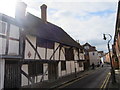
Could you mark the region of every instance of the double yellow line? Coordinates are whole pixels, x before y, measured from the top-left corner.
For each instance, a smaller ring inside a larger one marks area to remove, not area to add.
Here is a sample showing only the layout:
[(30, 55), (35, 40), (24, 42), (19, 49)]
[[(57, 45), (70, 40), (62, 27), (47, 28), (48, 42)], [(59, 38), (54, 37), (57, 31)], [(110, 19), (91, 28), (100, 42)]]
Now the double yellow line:
[(103, 83), (100, 88), (102, 88), (100, 89), (106, 88), (107, 85), (111, 74), (109, 73), (108, 73)]

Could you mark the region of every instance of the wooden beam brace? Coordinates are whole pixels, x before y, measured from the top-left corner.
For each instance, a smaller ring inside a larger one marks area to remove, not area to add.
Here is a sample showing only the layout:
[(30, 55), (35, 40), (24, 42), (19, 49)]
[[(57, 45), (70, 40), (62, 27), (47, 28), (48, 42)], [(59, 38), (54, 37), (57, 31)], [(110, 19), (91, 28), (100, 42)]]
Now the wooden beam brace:
[(41, 59), (40, 55), (34, 46), (26, 36), (26, 39), (35, 51), (39, 58), (40, 59)]
[(61, 45), (59, 45), (54, 51), (53, 53), (49, 59), (51, 60), (54, 55), (58, 49)]
[[(61, 48), (61, 43), (54, 51), (50, 58), (51, 61), (51, 59), (55, 53), (58, 49), (60, 46)], [(48, 70), (48, 66), (47, 68), (43, 74), (41, 78), (40, 83), (42, 81), (44, 76)]]
[(27, 77), (29, 81), (33, 84), (34, 83), (32, 79), (30, 78), (28, 74), (26, 74), (21, 68), (21, 73), (26, 77)]

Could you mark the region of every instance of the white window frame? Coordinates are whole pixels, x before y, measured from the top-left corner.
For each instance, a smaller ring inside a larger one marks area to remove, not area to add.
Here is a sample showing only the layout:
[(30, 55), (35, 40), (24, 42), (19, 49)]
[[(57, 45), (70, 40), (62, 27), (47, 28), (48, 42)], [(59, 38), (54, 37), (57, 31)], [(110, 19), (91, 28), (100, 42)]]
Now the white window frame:
[(7, 22), (1, 21), (0, 19), (0, 23), (5, 23), (6, 27), (5, 29), (5, 33), (0, 33), (0, 35), (6, 35), (7, 29)]

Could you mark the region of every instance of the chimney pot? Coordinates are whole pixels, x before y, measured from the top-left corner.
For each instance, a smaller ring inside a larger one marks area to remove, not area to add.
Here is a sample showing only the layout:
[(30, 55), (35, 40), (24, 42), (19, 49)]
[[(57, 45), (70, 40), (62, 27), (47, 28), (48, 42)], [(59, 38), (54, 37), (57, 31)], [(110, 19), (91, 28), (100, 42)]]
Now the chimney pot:
[(40, 8), (41, 8), (41, 18), (45, 23), (47, 20), (47, 15), (46, 11), (47, 7), (44, 3)]

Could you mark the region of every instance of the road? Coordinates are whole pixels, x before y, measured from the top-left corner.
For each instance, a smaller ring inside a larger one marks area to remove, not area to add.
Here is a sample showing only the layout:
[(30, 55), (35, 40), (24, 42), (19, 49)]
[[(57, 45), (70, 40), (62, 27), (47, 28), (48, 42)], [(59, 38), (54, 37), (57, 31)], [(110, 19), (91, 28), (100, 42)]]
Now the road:
[(109, 71), (110, 73), (110, 66), (105, 65), (103, 68), (101, 67), (98, 69), (93, 70), (93, 72), (88, 74), (88, 75), (85, 76), (76, 80), (66, 84), (58, 88), (100, 88), (102, 85), (105, 79), (108, 74)]

